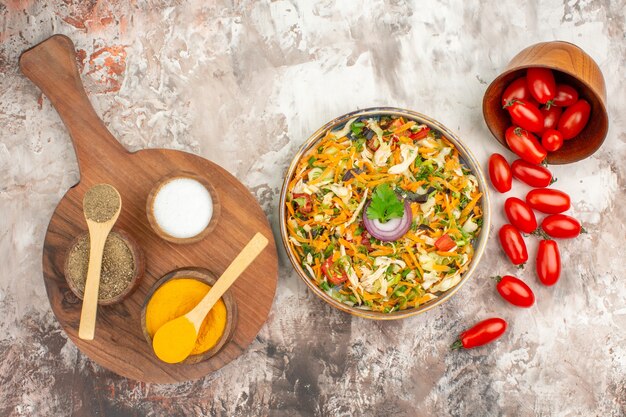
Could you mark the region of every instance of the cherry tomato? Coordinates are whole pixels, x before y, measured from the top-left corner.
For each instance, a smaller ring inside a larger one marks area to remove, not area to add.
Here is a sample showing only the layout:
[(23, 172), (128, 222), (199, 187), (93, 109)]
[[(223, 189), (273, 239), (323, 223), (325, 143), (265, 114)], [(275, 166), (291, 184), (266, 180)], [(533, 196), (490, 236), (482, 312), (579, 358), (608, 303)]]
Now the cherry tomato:
[(512, 188), (512, 178), (511, 169), (505, 158), (500, 154), (494, 152), (489, 159), (489, 175), (491, 182), (495, 189), (501, 193), (506, 193)]
[(545, 217), (541, 224), (541, 227), (544, 232), (551, 237), (556, 238), (574, 238), (585, 232), (578, 220), (569, 216), (561, 214), (554, 214)]
[(440, 251), (446, 252), (452, 249), (456, 246), (456, 244), (452, 238), (447, 234), (445, 234), (438, 238), (435, 242), (435, 247)]
[(515, 99), (508, 103), (505, 107), (508, 111), (514, 124), (532, 132), (541, 132), (544, 127), (544, 117), (537, 106), (532, 105), (529, 101), (521, 99)]
[(506, 224), (500, 228), (499, 235), (501, 245), (505, 253), (514, 265), (523, 265), (528, 259), (528, 255), (525, 243), (519, 231), (513, 226), (509, 224)]
[(570, 86), (565, 84), (556, 84), (556, 93), (554, 97), (551, 101), (554, 106), (566, 107), (572, 105), (577, 102), (578, 98), (578, 94), (577, 90)]
[(505, 202), (504, 207), (506, 216), (511, 224), (524, 233), (533, 233), (537, 228), (537, 221), (533, 211), (524, 201), (516, 197), (509, 197)]
[(563, 111), (561, 107), (555, 106), (551, 106), (549, 107), (545, 106), (540, 109), (540, 111), (544, 117), (544, 128), (542, 133), (549, 129), (556, 129), (558, 125), (558, 122), (561, 116)]
[(293, 200), (296, 204), (299, 211), (305, 214), (312, 212), (312, 201), (311, 196), (305, 193), (293, 193)]
[(565, 109), (558, 123), (558, 129), (562, 134), (564, 140), (572, 139), (580, 133), (586, 125), (589, 119), (591, 110), (590, 104), (585, 99), (579, 99), (576, 103)]
[(334, 285), (340, 285), (348, 279), (347, 274), (341, 267), (338, 262), (333, 263), (332, 258), (328, 258), (322, 265), (322, 271), (326, 277), (329, 282)]
[(522, 159), (518, 159), (513, 162), (511, 166), (511, 170), (514, 177), (532, 187), (539, 188), (546, 187), (554, 182), (552, 175), (548, 169), (540, 165), (532, 164)]
[(535, 189), (530, 191), (529, 191), (526, 197), (526, 201), (530, 206), (532, 208), (541, 212), (549, 214), (556, 214), (564, 212), (570, 208), (570, 197), (565, 193), (559, 190), (553, 189)]
[(531, 307), (535, 301), (535, 297), (533, 292), (528, 285), (521, 280), (511, 275), (506, 275), (504, 276), (498, 276), (493, 278), (497, 281), (496, 289), (503, 299), (516, 306), (526, 308)]
[(554, 81), (554, 75), (550, 69), (546, 68), (529, 68), (526, 72), (526, 78), (528, 81), (528, 88), (531, 94), (539, 103), (544, 104), (553, 99), (556, 92), (556, 81)]
[(534, 134), (515, 126), (510, 126), (505, 133), (505, 138), (509, 148), (521, 158), (528, 162), (535, 164), (541, 163), (547, 157), (547, 152), (541, 145)]
[(542, 284), (549, 286), (553, 285), (559, 280), (561, 269), (560, 255), (557, 243), (553, 240), (542, 240), (539, 244), (536, 262), (536, 268), (538, 277)]
[(552, 70), (545, 68), (529, 68), (527, 71), (527, 75), (528, 87), (532, 96), (540, 103), (544, 104), (553, 99), (556, 93), (556, 84)]
[(552, 129), (548, 129), (543, 133), (541, 141), (542, 146), (548, 151), (552, 152), (556, 151), (562, 147), (563, 143), (563, 137), (561, 133), (557, 130)]
[(520, 99), (527, 100), (532, 99), (528, 85), (526, 77), (522, 77), (513, 81), (504, 91), (502, 98), (502, 106), (506, 106), (510, 102), (515, 99)]
[(507, 328), (507, 322), (500, 318), (490, 318), (476, 324), (476, 325), (462, 333), (459, 338), (451, 347), (451, 349), (457, 349), (461, 348), (468, 349), (481, 346), (489, 343), (497, 339), (503, 335)]

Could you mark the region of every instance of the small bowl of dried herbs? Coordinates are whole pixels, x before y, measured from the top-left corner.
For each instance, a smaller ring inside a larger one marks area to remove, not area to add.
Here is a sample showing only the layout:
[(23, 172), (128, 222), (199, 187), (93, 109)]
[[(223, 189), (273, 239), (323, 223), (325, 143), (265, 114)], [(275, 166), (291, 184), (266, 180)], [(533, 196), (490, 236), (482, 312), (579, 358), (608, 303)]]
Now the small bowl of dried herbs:
[[(110, 233), (105, 243), (102, 263), (101, 276), (98, 294), (98, 305), (108, 305), (118, 303), (128, 296), (137, 287), (144, 272), (144, 257), (138, 245), (130, 235), (122, 230), (115, 228)], [(86, 231), (75, 239), (68, 252), (65, 264), (65, 277), (70, 290), (82, 301), (89, 262), (90, 247), (89, 242), (89, 235)]]

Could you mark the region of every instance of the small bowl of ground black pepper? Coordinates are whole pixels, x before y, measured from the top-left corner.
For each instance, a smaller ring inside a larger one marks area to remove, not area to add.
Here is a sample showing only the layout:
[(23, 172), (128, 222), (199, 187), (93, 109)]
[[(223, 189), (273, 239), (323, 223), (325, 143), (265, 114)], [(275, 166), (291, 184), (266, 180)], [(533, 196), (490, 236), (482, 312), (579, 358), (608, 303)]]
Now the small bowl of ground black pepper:
[[(130, 235), (122, 230), (114, 228), (106, 239), (103, 255), (98, 298), (98, 305), (109, 305), (117, 303), (126, 298), (137, 287), (144, 272), (144, 259), (143, 254), (138, 245)], [(86, 231), (75, 239), (68, 252), (65, 264), (65, 277), (70, 290), (82, 301), (89, 262), (89, 235)]]

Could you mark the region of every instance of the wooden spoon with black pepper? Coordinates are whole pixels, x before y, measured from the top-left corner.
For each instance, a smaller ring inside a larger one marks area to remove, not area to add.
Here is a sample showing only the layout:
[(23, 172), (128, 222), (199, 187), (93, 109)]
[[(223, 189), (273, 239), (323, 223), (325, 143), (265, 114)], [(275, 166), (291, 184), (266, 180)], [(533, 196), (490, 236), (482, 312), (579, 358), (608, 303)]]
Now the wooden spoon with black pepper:
[(108, 184), (99, 184), (87, 190), (83, 198), (83, 209), (89, 232), (90, 244), (90, 251), (88, 269), (85, 285), (78, 337), (85, 340), (93, 340), (95, 332), (95, 326), (97, 310), (100, 278), (104, 248), (106, 240), (120, 213), (122, 204), (119, 192), (112, 186)]

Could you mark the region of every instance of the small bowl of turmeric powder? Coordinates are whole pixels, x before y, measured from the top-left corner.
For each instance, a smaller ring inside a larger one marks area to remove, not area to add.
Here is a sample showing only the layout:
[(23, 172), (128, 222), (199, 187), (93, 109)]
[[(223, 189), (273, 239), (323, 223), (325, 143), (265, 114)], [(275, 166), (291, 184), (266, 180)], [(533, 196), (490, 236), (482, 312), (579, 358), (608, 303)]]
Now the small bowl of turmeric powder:
[[(147, 297), (142, 309), (141, 319), (143, 332), (147, 342), (152, 348), (152, 339), (158, 329), (167, 322), (184, 315), (194, 308), (207, 293), (215, 283), (216, 279), (208, 270), (201, 268), (183, 268), (171, 272), (167, 274), (154, 284)], [(217, 354), (233, 335), (236, 325), (237, 311), (235, 299), (231, 292), (227, 291), (207, 315), (200, 329), (195, 346), (190, 356), (181, 363), (186, 364), (192, 364), (206, 360)]]

